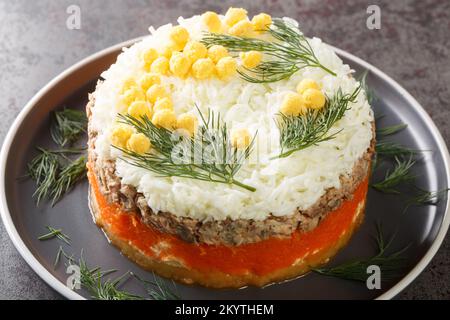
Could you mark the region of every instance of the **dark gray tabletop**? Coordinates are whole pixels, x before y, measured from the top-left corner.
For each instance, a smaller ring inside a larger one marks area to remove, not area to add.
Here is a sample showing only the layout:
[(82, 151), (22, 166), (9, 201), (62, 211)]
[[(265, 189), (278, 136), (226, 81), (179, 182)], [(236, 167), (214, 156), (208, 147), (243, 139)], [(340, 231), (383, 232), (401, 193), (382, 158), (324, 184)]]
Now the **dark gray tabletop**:
[[(0, 0), (0, 139), (3, 140), (11, 123), (28, 100), (52, 78), (74, 63), (99, 50), (119, 42), (146, 34), (148, 26), (174, 22), (179, 15), (189, 16), (209, 10), (223, 12), (231, 5), (237, 6), (237, 1), (173, 0), (161, 1), (127, 0), (41, 0), (37, 1), (19, 0), (14, 1)], [(321, 38), (326, 42), (348, 51), (378, 67), (399, 82), (421, 103), (431, 116), (440, 130), (446, 142), (450, 143), (450, 65), (450, 0), (404, 1), (313, 1), (251, 0), (245, 5), (252, 15), (263, 11), (276, 16), (290, 16), (298, 19), (304, 32)], [(60, 295), (43, 282), (28, 266), (15, 249), (2, 224), (0, 224), (0, 299), (61, 299)], [(443, 245), (428, 267), (398, 298), (404, 299), (450, 299), (450, 237), (448, 234)], [(381, 10), (381, 30), (369, 30), (366, 26), (367, 6), (377, 2)], [(69, 6), (76, 3), (81, 8), (81, 30), (71, 30), (66, 27), (66, 21), (69, 15), (66, 11)]]

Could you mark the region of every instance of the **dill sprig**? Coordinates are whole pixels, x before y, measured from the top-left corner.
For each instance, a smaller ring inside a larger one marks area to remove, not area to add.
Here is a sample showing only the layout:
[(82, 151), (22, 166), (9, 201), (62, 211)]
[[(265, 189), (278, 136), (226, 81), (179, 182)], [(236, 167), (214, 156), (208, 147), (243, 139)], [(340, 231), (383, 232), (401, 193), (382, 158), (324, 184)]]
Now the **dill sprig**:
[(238, 72), (245, 81), (256, 83), (266, 83), (279, 81), (289, 77), (296, 72), (306, 67), (318, 67), (333, 75), (337, 75), (320, 63), (307, 39), (293, 23), (282, 19), (277, 18), (273, 20), (271, 27), (265, 30), (274, 38), (274, 41), (268, 41), (260, 39), (244, 37), (238, 37), (224, 34), (212, 33), (206, 33), (201, 42), (208, 47), (215, 45), (221, 45), (227, 48), (231, 52), (235, 53), (249, 51), (258, 51), (263, 53), (271, 59), (263, 62), (253, 69), (244, 68)]
[(378, 137), (383, 137), (387, 136), (392, 135), (401, 131), (405, 129), (409, 125), (401, 123), (403, 124), (400, 124), (389, 126), (383, 128), (377, 129), (376, 133)]
[(46, 226), (46, 228), (49, 232), (38, 237), (38, 240), (47, 240), (55, 238), (55, 237), (64, 242), (70, 245), (70, 240), (69, 236), (68, 236), (62, 232), (62, 229), (56, 229), (50, 226)]
[(57, 179), (54, 183), (49, 190), (49, 195), (52, 200), (52, 206), (60, 199), (62, 195), (66, 193), (79, 181), (85, 177), (86, 169), (86, 156), (80, 156), (80, 157), (72, 161), (66, 166), (62, 167)]
[[(368, 102), (370, 104), (377, 99), (375, 94), (373, 90), (368, 86), (367, 81), (368, 70), (366, 70), (359, 76), (358, 80), (361, 84), (361, 86)], [(382, 114), (381, 118), (383, 116)]]
[(399, 194), (400, 192), (395, 188), (402, 183), (410, 182), (414, 180), (415, 176), (410, 172), (411, 167), (415, 164), (416, 161), (414, 161), (411, 156), (408, 160), (401, 160), (396, 157), (395, 160), (396, 164), (392, 171), (390, 170), (386, 173), (385, 177), (382, 181), (372, 184), (372, 187), (381, 192)]
[[(151, 299), (156, 300), (180, 300), (179, 295), (172, 290), (164, 281), (153, 274), (154, 281), (149, 281), (145, 280), (131, 272), (127, 272), (118, 278), (112, 279), (106, 277), (118, 271), (114, 269), (104, 270), (100, 267), (89, 268), (83, 256), (83, 250), (77, 264), (72, 254), (70, 257), (60, 245), (55, 259), (54, 266), (56, 267), (60, 261), (61, 257), (65, 257), (70, 265), (78, 265), (80, 272), (80, 285), (87, 290), (93, 299), (100, 300), (146, 300), (148, 298), (122, 290), (120, 287), (124, 282), (127, 276), (132, 276), (144, 284), (146, 292)], [(172, 282), (175, 291), (177, 285), (172, 281)]]
[(349, 103), (354, 103), (361, 89), (360, 85), (350, 94), (344, 94), (340, 88), (333, 97), (327, 99), (323, 110), (317, 111), (309, 109), (304, 115), (292, 116), (287, 116), (283, 114), (279, 114), (279, 119), (277, 122), (280, 132), (280, 141), (281, 151), (277, 158), (283, 158), (288, 156), (295, 152), (334, 138), (340, 131), (329, 134), (329, 131), (335, 123), (341, 119), (349, 108)]
[(50, 150), (42, 148), (37, 148), (39, 154), (31, 160), (27, 169), (29, 177), (35, 181), (37, 187), (33, 195), (37, 200), (38, 205), (43, 198), (51, 199), (53, 205), (78, 181), (85, 175), (86, 169), (86, 157), (82, 156), (72, 161), (68, 155), (83, 153), (84, 149), (72, 149)]
[(375, 150), (378, 156), (390, 157), (394, 157), (409, 156), (419, 153), (420, 151), (418, 150), (403, 146), (395, 142), (385, 141), (381, 141), (376, 143)]
[(56, 182), (59, 169), (60, 165), (60, 160), (57, 153), (42, 148), (38, 148), (39, 153), (28, 165), (28, 176), (35, 181), (37, 187), (34, 193), (33, 192), (33, 197), (37, 197), (37, 205), (44, 198), (49, 194), (49, 191)]
[(377, 233), (376, 238), (377, 250), (377, 254), (372, 257), (352, 261), (333, 267), (325, 267), (313, 269), (314, 272), (328, 276), (336, 277), (338, 278), (366, 282), (368, 277), (367, 268), (372, 265), (376, 265), (380, 268), (382, 277), (381, 280), (386, 281), (397, 278), (401, 275), (401, 271), (405, 268), (405, 258), (401, 256), (409, 247), (409, 245), (391, 254), (386, 254), (392, 244), (395, 234), (386, 242), (382, 232), (381, 225), (377, 224)]
[(62, 147), (69, 145), (76, 141), (80, 136), (80, 135), (86, 131), (87, 125), (87, 118), (84, 112), (76, 110), (70, 109), (65, 109), (61, 111), (57, 111), (53, 112), (52, 121), (50, 129), (51, 136), (55, 143)]
[(115, 279), (108, 279), (104, 280), (104, 277), (109, 274), (117, 270), (112, 270), (102, 271), (100, 267), (97, 267), (90, 269), (87, 265), (83, 257), (80, 257), (78, 265), (80, 269), (80, 281), (82, 286), (87, 289), (93, 299), (100, 300), (142, 300), (143, 298), (139, 296), (120, 289), (119, 288), (123, 282), (124, 278), (130, 274), (129, 272)]
[(139, 132), (147, 136), (151, 142), (154, 153), (140, 154), (118, 147), (125, 155), (124, 160), (133, 165), (153, 172), (163, 177), (170, 177), (174, 176), (227, 184), (233, 184), (253, 192), (257, 189), (235, 179), (235, 176), (250, 153), (252, 149), (256, 135), (248, 146), (242, 151), (232, 146), (226, 123), (222, 122), (218, 112), (216, 116), (213, 111), (209, 111), (206, 119), (198, 109), (202, 122), (197, 133), (192, 137), (180, 136), (180, 139), (174, 139), (174, 134), (169, 130), (155, 126), (147, 117), (138, 119), (128, 115), (119, 115), (119, 121), (132, 126)]
[[(153, 274), (154, 281), (145, 280), (134, 274), (133, 274), (135, 278), (144, 284), (147, 294), (154, 300), (180, 300), (180, 297), (178, 293), (173, 291), (162, 279)], [(172, 279), (172, 285), (176, 292), (176, 285)]]
[(435, 205), (443, 198), (448, 195), (450, 188), (445, 188), (435, 191), (430, 191), (422, 189), (423, 188), (416, 187), (416, 194), (412, 196), (407, 200), (405, 208), (402, 212), (406, 212), (411, 206), (431, 205)]

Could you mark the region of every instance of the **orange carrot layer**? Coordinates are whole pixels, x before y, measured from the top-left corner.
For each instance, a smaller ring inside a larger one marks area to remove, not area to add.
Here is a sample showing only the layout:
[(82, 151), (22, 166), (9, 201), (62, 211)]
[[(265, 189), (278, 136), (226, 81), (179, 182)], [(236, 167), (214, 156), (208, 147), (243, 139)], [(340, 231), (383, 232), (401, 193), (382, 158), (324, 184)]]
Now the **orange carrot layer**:
[[(295, 261), (315, 252), (325, 251), (333, 247), (343, 234), (352, 227), (353, 222), (358, 212), (357, 206), (365, 199), (368, 187), (368, 177), (357, 188), (351, 200), (346, 201), (337, 209), (327, 215), (316, 228), (308, 232), (297, 231), (289, 238), (281, 239), (273, 238), (250, 244), (246, 244), (232, 247), (188, 243), (172, 235), (160, 232), (143, 223), (137, 214), (132, 214), (122, 211), (119, 205), (109, 203), (100, 191), (96, 177), (89, 165), (88, 178), (98, 204), (102, 223), (107, 224), (111, 227), (111, 231), (118, 237), (133, 244), (148, 256), (162, 260), (171, 256), (183, 260), (186, 266), (202, 272), (217, 271), (234, 275), (244, 274), (250, 272), (261, 276), (292, 265)], [(162, 242), (166, 244), (163, 250), (153, 251), (152, 247), (161, 247)]]

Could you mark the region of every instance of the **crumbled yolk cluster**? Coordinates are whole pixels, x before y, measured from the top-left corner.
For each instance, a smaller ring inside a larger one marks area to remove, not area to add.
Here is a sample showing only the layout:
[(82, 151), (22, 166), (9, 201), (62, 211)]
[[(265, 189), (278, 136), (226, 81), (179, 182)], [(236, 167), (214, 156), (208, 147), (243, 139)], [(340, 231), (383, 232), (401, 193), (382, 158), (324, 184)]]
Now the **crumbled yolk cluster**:
[(144, 101), (134, 101), (128, 108), (128, 114), (137, 119), (146, 117), (151, 120), (152, 112), (148, 102)]
[[(127, 79), (124, 83), (120, 91), (121, 108), (131, 116), (137, 119), (147, 117), (154, 125), (171, 130), (178, 128), (187, 130), (192, 135), (195, 131), (197, 120), (193, 115), (182, 115), (178, 120), (173, 109), (173, 102), (165, 87), (161, 83), (160, 75), (156, 73), (145, 73), (137, 82), (133, 79)], [(123, 125), (118, 125), (113, 131), (111, 135), (111, 140), (113, 144), (139, 153), (146, 148), (147, 144), (142, 137), (135, 137), (130, 143), (129, 140), (133, 133), (132, 129)]]
[(241, 51), (240, 56), (242, 63), (242, 65), (247, 68), (250, 69), (254, 68), (260, 64), (262, 59), (262, 53), (257, 51), (249, 51), (247, 52), (242, 52)]
[(217, 33), (219, 33), (222, 29), (222, 23), (218, 15), (214, 12), (208, 11), (209, 12), (205, 12), (202, 16), (202, 20), (210, 32)]
[(139, 154), (144, 154), (148, 152), (150, 150), (151, 144), (150, 140), (142, 133), (133, 133), (127, 141), (126, 145), (127, 149), (133, 152), (135, 152)]
[(251, 23), (252, 21), (253, 28), (257, 33), (264, 31), (268, 29), (272, 22), (272, 20), (271, 16), (265, 13), (260, 13), (252, 18)]
[(193, 115), (188, 113), (184, 113), (184, 114), (179, 115), (177, 119), (177, 128), (188, 132), (190, 136), (193, 136), (194, 134), (197, 130), (198, 123), (197, 118)]
[(131, 136), (133, 134), (133, 130), (130, 126), (123, 124), (117, 124), (113, 129), (111, 133), (110, 139), (113, 145), (121, 148), (125, 148), (128, 140)]
[(165, 128), (169, 130), (174, 129), (176, 126), (176, 116), (173, 110), (167, 109), (161, 109), (157, 111), (156, 111), (152, 119), (153, 124), (159, 127), (161, 127)]
[(298, 92), (290, 92), (286, 94), (283, 100), (282, 104), (280, 108), (281, 113), (288, 115), (297, 116), (305, 113), (308, 108), (313, 109), (319, 110), (325, 106), (326, 100), (325, 96), (322, 92), (318, 83), (313, 80), (309, 79), (304, 79), (297, 85), (296, 90)]
[[(234, 59), (229, 54), (225, 47), (218, 45), (213, 45), (208, 49), (202, 42), (191, 40), (188, 30), (181, 26), (174, 26), (169, 33), (169, 43), (158, 52), (155, 48), (151, 48), (144, 52), (142, 58), (144, 62), (144, 68), (146, 71), (162, 75), (173, 75), (182, 78), (189, 76), (199, 79), (206, 79), (215, 75), (219, 78), (224, 79), (236, 74), (237, 64), (229, 59)], [(236, 36), (249, 36), (255, 33), (259, 33), (267, 29), (272, 24), (272, 19), (269, 14), (261, 13), (253, 17), (250, 22), (246, 10), (242, 8), (229, 8), (222, 20), (217, 13), (211, 11), (205, 12), (202, 16), (202, 21), (208, 30), (215, 33), (224, 32)], [(247, 68), (253, 68), (260, 64), (262, 59), (262, 53), (254, 51), (240, 53), (242, 65)], [(143, 89), (148, 90), (149, 85), (144, 85)]]
[(240, 129), (235, 129), (231, 134), (231, 142), (234, 147), (240, 149), (244, 149), (250, 145), (251, 141), (251, 136), (248, 130), (244, 128)]
[(235, 74), (237, 69), (237, 64), (236, 60), (231, 57), (224, 57), (219, 60), (216, 65), (216, 72), (219, 77), (220, 78), (224, 79), (229, 77)]

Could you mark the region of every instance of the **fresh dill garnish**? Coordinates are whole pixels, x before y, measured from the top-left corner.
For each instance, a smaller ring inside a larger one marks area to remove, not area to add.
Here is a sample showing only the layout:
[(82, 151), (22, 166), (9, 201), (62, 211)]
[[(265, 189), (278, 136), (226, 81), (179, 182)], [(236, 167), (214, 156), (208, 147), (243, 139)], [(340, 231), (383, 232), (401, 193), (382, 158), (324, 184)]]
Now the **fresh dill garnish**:
[(55, 143), (62, 147), (69, 145), (76, 141), (80, 136), (80, 135), (86, 131), (87, 125), (87, 118), (84, 112), (76, 110), (70, 109), (65, 109), (62, 111), (57, 111), (53, 112), (51, 125), (50, 130), (51, 136)]
[(175, 139), (172, 132), (164, 128), (157, 127), (146, 117), (138, 119), (128, 115), (119, 115), (119, 121), (132, 126), (139, 132), (147, 136), (152, 143), (152, 147), (155, 152), (143, 154), (139, 154), (126, 149), (118, 148), (125, 153), (124, 160), (133, 165), (153, 172), (162, 177), (170, 177), (174, 176), (227, 184), (233, 184), (253, 192), (257, 189), (239, 181), (234, 178), (252, 149), (256, 135), (252, 139), (251, 143), (242, 151), (232, 146), (226, 123), (222, 122), (218, 112), (216, 116), (213, 111), (209, 110), (207, 118), (199, 111), (202, 123), (194, 137), (181, 136), (180, 139)]
[(62, 167), (57, 179), (53, 185), (50, 191), (50, 196), (52, 200), (52, 206), (61, 198), (61, 196), (70, 190), (72, 186), (85, 177), (86, 169), (86, 156), (80, 156), (80, 157), (72, 161), (68, 164), (66, 166)]
[(46, 240), (50, 239), (55, 238), (55, 237), (64, 242), (70, 245), (70, 238), (62, 232), (62, 229), (56, 229), (52, 227), (48, 226), (46, 226), (46, 227), (49, 232), (45, 234), (38, 237), (38, 240)]
[(72, 149), (50, 150), (42, 148), (37, 148), (39, 153), (28, 165), (28, 176), (35, 181), (37, 187), (33, 195), (37, 200), (38, 205), (43, 198), (52, 199), (52, 206), (59, 200), (62, 195), (66, 192), (78, 181), (85, 176), (86, 168), (86, 156), (81, 156), (75, 160), (70, 160), (69, 155), (84, 153), (84, 149)]
[(436, 191), (430, 191), (422, 189), (423, 188), (416, 187), (416, 194), (412, 196), (407, 200), (405, 209), (402, 211), (405, 212), (412, 206), (431, 205), (435, 205), (444, 197), (449, 193), (450, 188), (444, 188), (440, 190)]
[(289, 77), (298, 71), (306, 67), (318, 67), (333, 75), (337, 75), (320, 63), (307, 39), (293, 23), (282, 19), (273, 19), (272, 25), (265, 31), (273, 37), (275, 41), (268, 41), (260, 39), (244, 37), (238, 37), (224, 34), (212, 33), (206, 33), (201, 42), (208, 47), (215, 45), (221, 45), (227, 48), (230, 52), (235, 53), (249, 51), (258, 51), (264, 53), (271, 60), (261, 62), (258, 66), (252, 69), (245, 68), (238, 70), (242, 78), (248, 82), (257, 83), (264, 83), (275, 82)]
[(381, 141), (376, 143), (376, 145), (375, 150), (378, 156), (390, 157), (394, 157), (409, 156), (419, 153), (420, 151), (418, 150), (403, 146), (395, 142), (385, 141)]
[(310, 109), (304, 115), (292, 116), (288, 116), (280, 113), (278, 119), (277, 124), (280, 131), (280, 139), (281, 153), (275, 158), (283, 158), (288, 156), (295, 152), (334, 138), (340, 131), (329, 134), (329, 131), (335, 123), (341, 119), (349, 108), (349, 103), (354, 103), (361, 89), (360, 85), (350, 94), (344, 94), (340, 88), (333, 97), (327, 98), (323, 110), (318, 111)]
[(42, 199), (48, 196), (49, 191), (56, 182), (59, 169), (60, 165), (60, 160), (58, 154), (54, 152), (40, 148), (38, 148), (39, 153), (28, 165), (28, 176), (35, 181), (37, 187), (34, 193), (33, 192), (33, 197), (37, 197), (37, 204), (39, 204)]
[(61, 256), (64, 252), (63, 248), (61, 247), (63, 246), (59, 246), (59, 248), (55, 257), (55, 258), (53, 266), (55, 268), (57, 267), (61, 259)]
[[(154, 282), (145, 280), (134, 274), (133, 274), (135, 278), (144, 284), (147, 294), (154, 300), (180, 300), (180, 296), (176, 293), (161, 279), (154, 274), (153, 273)], [(172, 279), (172, 286), (176, 291), (176, 285)]]
[(395, 160), (396, 164), (392, 171), (390, 170), (387, 172), (385, 177), (382, 181), (372, 184), (372, 187), (381, 192), (399, 194), (400, 192), (395, 188), (402, 183), (410, 182), (414, 180), (415, 176), (410, 172), (411, 167), (415, 164), (416, 161), (414, 161), (411, 156), (408, 160), (401, 160), (396, 157)]
[(325, 267), (313, 269), (314, 272), (324, 275), (348, 280), (352, 280), (366, 282), (368, 277), (367, 270), (369, 266), (375, 265), (379, 267), (381, 271), (382, 281), (386, 281), (394, 279), (400, 276), (402, 271), (405, 267), (405, 258), (401, 255), (410, 247), (407, 246), (391, 254), (387, 254), (387, 251), (392, 244), (395, 234), (386, 242), (385, 242), (381, 227), (378, 223), (376, 239), (377, 249), (377, 254), (372, 257), (352, 261), (333, 267)]
[(377, 136), (382, 137), (392, 135), (401, 131), (405, 129), (409, 125), (405, 124), (396, 124), (398, 125), (394, 125), (378, 129), (377, 130), (376, 132)]
[[(359, 76), (358, 80), (361, 84), (361, 86), (365, 94), (367, 100), (369, 104), (376, 100), (376, 96), (372, 89), (368, 86), (367, 81), (368, 70), (367, 70)], [(383, 117), (383, 115), (380, 116)]]
[(80, 270), (80, 281), (82, 286), (90, 293), (92, 298), (98, 300), (142, 300), (143, 298), (139, 296), (120, 289), (119, 288), (123, 282), (124, 278), (130, 274), (129, 272), (115, 279), (108, 279), (104, 280), (105, 276), (116, 271), (114, 270), (102, 271), (100, 267), (97, 267), (90, 269), (87, 265), (82, 255), (78, 263)]

